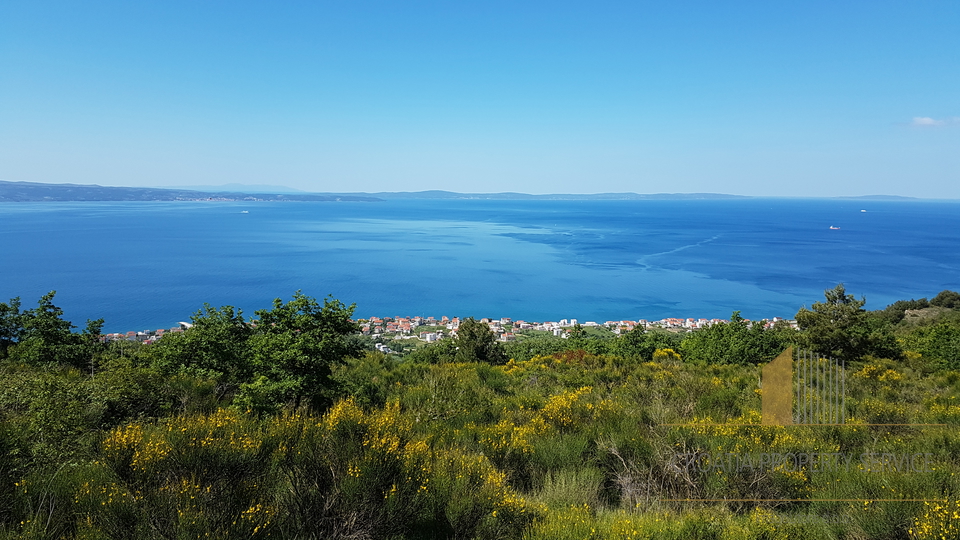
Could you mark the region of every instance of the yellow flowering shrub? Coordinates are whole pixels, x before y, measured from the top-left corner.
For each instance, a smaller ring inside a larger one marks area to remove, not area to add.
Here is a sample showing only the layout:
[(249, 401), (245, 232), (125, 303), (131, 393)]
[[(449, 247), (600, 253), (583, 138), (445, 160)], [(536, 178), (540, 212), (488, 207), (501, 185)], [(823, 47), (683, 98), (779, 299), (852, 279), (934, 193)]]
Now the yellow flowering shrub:
[(853, 373), (854, 378), (869, 380), (873, 380), (890, 383), (899, 382), (903, 379), (903, 375), (895, 370), (872, 364), (867, 364), (861, 369)]
[(656, 349), (653, 355), (653, 361), (658, 363), (671, 362), (681, 362), (681, 355), (674, 350), (670, 348), (665, 349)]
[(960, 404), (949, 404), (933, 402), (925, 413), (926, 421), (933, 423), (942, 423), (955, 425), (960, 423)]
[(350, 431), (355, 431), (362, 428), (365, 421), (365, 417), (361, 408), (356, 403), (352, 397), (338, 402), (323, 415), (320, 425), (326, 430), (330, 432), (334, 432), (343, 430)]
[(496, 424), (489, 426), (478, 426), (474, 423), (468, 424), (467, 428), (477, 433), (480, 445), (487, 451), (495, 455), (518, 454), (529, 454), (534, 450), (530, 440), (532, 436), (542, 433), (544, 425), (531, 423), (517, 424), (508, 419), (502, 419)]
[(960, 499), (956, 499), (939, 502), (925, 502), (923, 513), (913, 519), (913, 525), (908, 531), (912, 538), (919, 540), (936, 540), (956, 538), (960, 537)]
[(593, 387), (585, 386), (575, 390), (551, 396), (532, 421), (537, 428), (537, 431), (542, 433), (554, 429), (563, 432), (578, 429), (590, 424), (601, 416), (613, 410), (613, 405), (608, 399), (599, 399), (593, 392)]
[(868, 397), (861, 402), (856, 412), (859, 416), (863, 416), (865, 423), (872, 424), (903, 424), (913, 422), (911, 413), (915, 412), (913, 408), (903, 403), (892, 403), (879, 399)]
[(262, 422), (255, 417), (231, 409), (221, 409), (209, 414), (176, 416), (155, 424), (147, 423), (131, 424), (112, 429), (103, 440), (101, 447), (104, 460), (122, 479), (135, 504), (165, 535), (192, 536), (209, 533), (215, 536), (261, 536), (267, 534), (274, 511), (264, 479), (270, 472), (269, 462), (272, 446), (265, 446), (266, 437)]
[(499, 368), (503, 370), (505, 374), (515, 377), (519, 377), (549, 370), (553, 365), (562, 363), (559, 359), (548, 356), (535, 356), (527, 360), (521, 360), (509, 359), (507, 363)]
[(150, 466), (165, 459), (170, 453), (172, 449), (164, 434), (154, 430), (146, 429), (142, 424), (130, 424), (116, 428), (108, 433), (102, 444), (102, 449), (105, 456), (116, 463), (127, 462), (132, 469), (141, 472), (146, 472)]
[(590, 540), (604, 538), (591, 508), (587, 504), (577, 506), (571, 506), (565, 509), (552, 511), (534, 522), (531, 528), (526, 531), (523, 536), (523, 540), (544, 540), (575, 539)]
[(358, 406), (353, 398), (347, 398), (336, 403), (310, 430), (319, 429), (319, 433), (307, 438), (310, 444), (318, 444), (325, 455), (317, 456), (329, 462), (334, 479), (341, 478), (351, 484), (342, 486), (358, 497), (388, 499), (392, 496), (403, 497), (429, 489), (431, 450), (427, 441), (414, 435), (410, 418), (402, 413), (399, 402), (395, 401), (386, 404), (384, 408), (365, 412)]
[(135, 473), (149, 477), (156, 468), (165, 468), (164, 462), (172, 460), (179, 466), (199, 471), (210, 465), (212, 459), (224, 465), (224, 460), (234, 463), (248, 462), (261, 458), (262, 433), (256, 422), (240, 413), (229, 409), (221, 409), (211, 414), (173, 417), (159, 425), (143, 424), (130, 424), (116, 428), (108, 433), (101, 444), (104, 455), (116, 468), (127, 466)]
[(752, 534), (749, 526), (740, 526), (726, 514), (715, 515), (708, 511), (701, 511), (684, 514), (672, 514), (660, 511), (639, 513), (620, 511), (597, 511), (584, 503), (555, 511), (535, 521), (522, 537), (526, 540), (651, 540), (699, 538), (717, 538), (741, 540), (760, 537)]
[(510, 485), (506, 474), (496, 468), (486, 456), (468, 453), (458, 449), (449, 449), (437, 452), (435, 462), (437, 489), (432, 495), (435, 501), (444, 508), (443, 512), (455, 530), (464, 531), (477, 531), (481, 537), (515, 538), (531, 521), (545, 510), (542, 506), (530, 503)]

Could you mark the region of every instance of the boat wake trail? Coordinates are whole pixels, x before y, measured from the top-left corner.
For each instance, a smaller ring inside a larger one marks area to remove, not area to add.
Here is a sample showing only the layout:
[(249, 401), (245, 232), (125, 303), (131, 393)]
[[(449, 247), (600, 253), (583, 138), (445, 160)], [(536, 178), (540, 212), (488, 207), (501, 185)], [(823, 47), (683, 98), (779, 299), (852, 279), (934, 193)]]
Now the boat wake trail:
[(657, 257), (672, 254), (692, 248), (698, 247), (712, 242), (720, 238), (723, 235), (716, 235), (712, 237), (702, 240), (698, 242), (682, 246), (666, 251), (646, 255), (636, 260), (636, 264), (637, 264), (645, 268), (650, 268), (649, 258)]

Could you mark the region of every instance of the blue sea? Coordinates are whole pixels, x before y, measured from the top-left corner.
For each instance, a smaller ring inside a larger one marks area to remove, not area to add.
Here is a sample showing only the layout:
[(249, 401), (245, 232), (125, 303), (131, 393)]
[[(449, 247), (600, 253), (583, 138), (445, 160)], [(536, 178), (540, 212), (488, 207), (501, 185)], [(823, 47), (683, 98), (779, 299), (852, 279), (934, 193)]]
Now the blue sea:
[(929, 297), (944, 289), (960, 290), (960, 201), (871, 201), (763, 198), (724, 200), (567, 201), (395, 200), (374, 203), (340, 202), (229, 203), (222, 202), (132, 203), (0, 203), (0, 302), (19, 295), (28, 308), (45, 292), (57, 290), (55, 302), (78, 327), (89, 318), (104, 318), (107, 332), (172, 327), (206, 304), (239, 306), (248, 315), (298, 291), (320, 298), (330, 295), (356, 307), (356, 317), (410, 315), (500, 317), (540, 321), (576, 318), (582, 321), (674, 317), (726, 318), (737, 309), (747, 318), (792, 317), (800, 307), (821, 300), (824, 290), (842, 282), (850, 293), (866, 296), (868, 309), (878, 309), (898, 299)]

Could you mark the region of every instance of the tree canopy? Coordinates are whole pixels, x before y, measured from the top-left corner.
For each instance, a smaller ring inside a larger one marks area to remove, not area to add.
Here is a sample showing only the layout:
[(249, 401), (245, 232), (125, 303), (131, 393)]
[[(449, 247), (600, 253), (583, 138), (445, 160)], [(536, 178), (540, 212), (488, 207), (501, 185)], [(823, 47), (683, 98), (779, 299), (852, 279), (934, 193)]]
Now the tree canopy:
[(324, 391), (330, 388), (331, 365), (361, 353), (358, 344), (349, 337), (357, 331), (357, 325), (350, 320), (354, 307), (328, 297), (322, 304), (298, 291), (285, 303), (279, 298), (274, 300), (272, 309), (255, 311), (258, 320), (246, 321), (241, 311), (230, 306), (217, 308), (207, 305), (192, 317), (193, 326), (178, 335), (164, 336), (149, 353), (153, 365), (167, 373), (181, 373), (212, 378), (218, 382), (221, 392), (237, 392), (237, 403), (258, 410), (271, 410), (285, 403), (299, 404), (305, 400), (318, 407), (325, 402)]
[(788, 325), (778, 324), (772, 329), (765, 329), (764, 321), (752, 323), (743, 318), (738, 311), (733, 311), (729, 323), (719, 323), (693, 331), (682, 343), (683, 356), (686, 360), (701, 363), (726, 364), (755, 364), (774, 359), (790, 342), (794, 333)]
[(483, 362), (493, 364), (504, 364), (507, 359), (502, 347), (496, 340), (496, 336), (492, 331), (489, 326), (470, 317), (465, 319), (460, 322), (454, 342), (455, 351), (454, 362)]
[(617, 339), (613, 340), (609, 348), (611, 353), (627, 358), (649, 361), (653, 358), (655, 351), (659, 349), (676, 349), (680, 347), (681, 339), (679, 335), (663, 331), (648, 331), (640, 325), (633, 329), (620, 335)]
[(870, 318), (867, 311), (862, 308), (866, 302), (865, 298), (858, 299), (853, 295), (847, 293), (843, 284), (838, 284), (835, 288), (825, 290), (825, 302), (814, 302), (810, 311), (803, 306), (796, 315), (796, 320), (800, 330), (798, 340), (800, 345), (822, 354), (849, 361), (868, 355), (884, 358), (899, 358), (902, 354), (893, 335), (886, 324), (874, 318)]
[(9, 303), (0, 303), (0, 358), (6, 357), (16, 361), (33, 364), (39, 364), (59, 362), (81, 369), (90, 367), (95, 355), (103, 348), (99, 340), (104, 319), (88, 320), (83, 333), (71, 332), (75, 325), (63, 318), (63, 310), (52, 303), (57, 291), (51, 291), (41, 297), (36, 308), (22, 311), (19, 297), (11, 299)]
[(960, 309), (960, 293), (950, 290), (944, 290), (931, 300), (930, 305), (952, 309)]

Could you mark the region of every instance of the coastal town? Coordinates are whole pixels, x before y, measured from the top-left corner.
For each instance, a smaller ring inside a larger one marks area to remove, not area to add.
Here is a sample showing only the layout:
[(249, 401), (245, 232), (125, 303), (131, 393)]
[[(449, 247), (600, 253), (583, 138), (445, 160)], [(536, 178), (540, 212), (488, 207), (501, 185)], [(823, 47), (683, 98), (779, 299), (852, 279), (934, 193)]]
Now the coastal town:
[[(640, 328), (647, 329), (659, 329), (676, 332), (690, 331), (720, 323), (730, 323), (728, 319), (682, 318), (665, 318), (657, 320), (621, 320), (600, 322), (592, 321), (580, 322), (576, 319), (561, 319), (557, 321), (534, 322), (524, 320), (481, 318), (479, 322), (487, 324), (499, 341), (508, 342), (516, 340), (524, 334), (545, 334), (565, 339), (570, 336), (570, 331), (579, 324), (583, 328), (596, 328), (618, 335)], [(373, 338), (377, 343), (377, 349), (390, 353), (389, 348), (381, 343), (385, 340), (398, 340), (411, 339), (429, 343), (455, 335), (462, 319), (458, 317), (443, 316), (439, 318), (418, 316), (374, 317), (366, 319), (357, 319), (361, 334)], [(178, 326), (167, 329), (148, 330), (106, 334), (105, 339), (113, 341), (132, 341), (151, 343), (170, 333), (179, 333), (191, 327), (192, 323), (180, 322)], [(743, 320), (750, 324), (763, 324), (766, 329), (783, 320), (796, 329), (796, 321), (777, 317), (757, 321)]]

